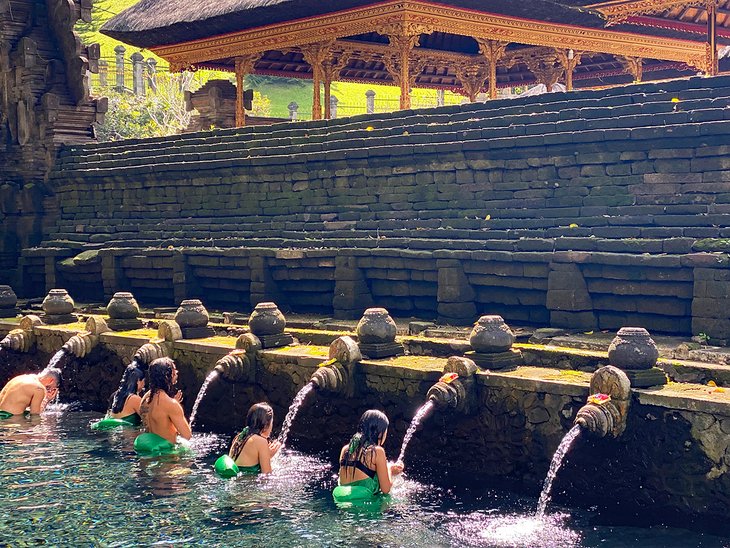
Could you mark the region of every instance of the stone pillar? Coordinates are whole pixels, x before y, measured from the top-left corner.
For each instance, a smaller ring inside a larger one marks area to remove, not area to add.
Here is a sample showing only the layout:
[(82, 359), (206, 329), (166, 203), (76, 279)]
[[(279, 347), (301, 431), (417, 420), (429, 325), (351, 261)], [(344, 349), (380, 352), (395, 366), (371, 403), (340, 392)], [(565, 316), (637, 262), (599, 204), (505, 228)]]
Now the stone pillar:
[(289, 116), (289, 120), (292, 121), (296, 121), (298, 118), (298, 110), (299, 106), (296, 102), (292, 102), (288, 104)]
[(494, 41), (496, 40), (477, 39), (479, 46), (479, 50), (486, 60), (489, 65), (489, 97), (494, 100), (497, 96), (497, 83), (496, 70), (499, 60), (503, 57), (508, 44), (504, 42)]
[(592, 301), (583, 275), (578, 265), (573, 263), (556, 263), (551, 263), (548, 281), (548, 289), (546, 306), (550, 311), (550, 322), (552, 326), (584, 330), (594, 330), (597, 326), (597, 321), (593, 309)]
[(437, 293), (439, 322), (455, 325), (469, 325), (473, 322), (477, 312), (474, 300), (476, 295), (464, 271), (460, 261), (452, 259), (438, 259), (437, 263), (438, 273), (438, 286)]
[(696, 267), (694, 271), (694, 279), (692, 309), (692, 335), (698, 335), (703, 334), (705, 339), (713, 344), (724, 345), (730, 344), (730, 288), (730, 268), (704, 268)]
[(138, 96), (143, 96), (146, 94), (145, 87), (144, 68), (143, 63), (144, 59), (141, 53), (136, 52), (131, 55), (133, 82), (133, 93)]
[(334, 316), (338, 319), (352, 319), (359, 318), (366, 309), (373, 306), (373, 298), (362, 270), (357, 266), (357, 258), (352, 256), (336, 256), (335, 261), (335, 286), (333, 304)]
[(193, 298), (195, 295), (199, 295), (200, 288), (198, 284), (192, 268), (188, 265), (187, 255), (181, 252), (177, 251), (172, 255), (173, 279), (173, 288), (174, 302), (181, 302), (187, 299)]
[(371, 114), (375, 113), (375, 102), (376, 92), (372, 90), (365, 91), (366, 101), (366, 113)]
[(149, 89), (154, 93), (158, 92), (157, 91), (157, 79), (156, 81), (157, 71), (156, 67), (158, 62), (153, 58), (149, 58), (147, 61), (147, 77)]
[(330, 99), (330, 114), (328, 118), (331, 119), (336, 119), (337, 117), (337, 108), (339, 100), (336, 96), (331, 96)]
[(437, 90), (437, 107), (439, 107), (444, 106), (445, 102), (445, 94), (444, 90), (440, 89), (441, 90)]
[(108, 84), (108, 70), (109, 68), (107, 60), (99, 60), (99, 82), (101, 88), (106, 88)]
[(270, 272), (268, 264), (268, 257), (261, 255), (251, 255), (249, 262), (249, 267), (251, 272), (250, 295), (250, 304), (253, 307), (262, 302), (280, 302), (281, 300), (277, 285)]
[(116, 83), (115, 87), (117, 92), (123, 92), (125, 89), (125, 57), (126, 47), (119, 45), (114, 48), (115, 56), (116, 79)]

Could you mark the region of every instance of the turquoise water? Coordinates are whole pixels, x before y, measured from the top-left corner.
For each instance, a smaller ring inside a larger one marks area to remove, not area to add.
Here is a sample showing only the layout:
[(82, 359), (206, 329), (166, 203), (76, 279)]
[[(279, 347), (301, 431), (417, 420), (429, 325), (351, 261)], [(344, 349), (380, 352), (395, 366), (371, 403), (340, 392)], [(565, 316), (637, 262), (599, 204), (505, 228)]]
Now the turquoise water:
[(336, 509), (330, 494), (336, 480), (330, 464), (320, 458), (291, 451), (282, 456), (272, 476), (221, 480), (211, 471), (214, 460), (226, 447), (229, 441), (218, 436), (196, 434), (193, 440), (194, 458), (140, 459), (130, 450), (136, 431), (94, 433), (87, 426), (98, 414), (57, 411), (35, 419), (18, 418), (0, 422), (0, 546), (186, 546), (357, 547), (443, 546), (618, 547), (629, 546), (681, 548), (730, 546), (730, 540), (677, 529), (655, 528), (591, 527), (591, 514), (550, 507), (544, 521), (533, 518), (537, 500), (504, 493), (462, 488), (446, 490), (407, 480), (399, 484), (391, 501), (375, 512)]

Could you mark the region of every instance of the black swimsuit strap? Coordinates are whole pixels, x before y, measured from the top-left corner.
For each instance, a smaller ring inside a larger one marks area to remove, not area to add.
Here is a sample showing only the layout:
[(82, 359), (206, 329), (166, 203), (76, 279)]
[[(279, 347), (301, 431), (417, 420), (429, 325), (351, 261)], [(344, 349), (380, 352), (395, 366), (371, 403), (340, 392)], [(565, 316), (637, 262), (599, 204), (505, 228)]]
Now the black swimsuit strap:
[(340, 463), (340, 466), (347, 467), (354, 467), (362, 472), (370, 478), (374, 478), (376, 474), (376, 471), (369, 468), (363, 463), (359, 460), (353, 459), (348, 459), (348, 455), (347, 453)]

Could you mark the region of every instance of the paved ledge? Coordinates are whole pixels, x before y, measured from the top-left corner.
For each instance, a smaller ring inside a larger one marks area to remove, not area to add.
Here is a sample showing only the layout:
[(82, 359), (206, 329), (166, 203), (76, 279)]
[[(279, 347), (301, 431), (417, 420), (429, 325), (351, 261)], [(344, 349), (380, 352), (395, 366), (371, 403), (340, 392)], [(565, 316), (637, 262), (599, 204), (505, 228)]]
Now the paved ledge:
[(705, 413), (730, 417), (730, 390), (703, 385), (680, 383), (671, 383), (662, 387), (633, 390), (641, 404), (657, 406), (666, 408)]

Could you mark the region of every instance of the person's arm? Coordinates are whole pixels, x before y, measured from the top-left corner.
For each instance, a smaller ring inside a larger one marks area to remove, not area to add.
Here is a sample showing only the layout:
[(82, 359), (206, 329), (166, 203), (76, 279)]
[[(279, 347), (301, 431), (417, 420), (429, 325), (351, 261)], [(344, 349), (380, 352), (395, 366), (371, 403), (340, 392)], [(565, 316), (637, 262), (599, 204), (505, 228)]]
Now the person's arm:
[(192, 437), (192, 432), (189, 424), (185, 416), (181, 405), (175, 399), (169, 399), (169, 417), (176, 429), (179, 435), (188, 440)]
[(389, 464), (388, 464), (384, 449), (380, 446), (376, 446), (374, 449), (374, 456), (373, 458), (381, 492), (384, 494), (388, 494), (390, 492), (392, 485), (391, 473)]
[(273, 456), (268, 443), (265, 438), (259, 436), (255, 436), (254, 441), (256, 445), (261, 472), (267, 474), (272, 472), (271, 464), (271, 457)]
[(131, 394), (128, 398), (127, 402), (129, 405), (132, 412), (136, 413), (141, 415), (140, 410), (142, 398), (135, 394)]
[(47, 394), (45, 388), (41, 386), (33, 387), (33, 391), (30, 403), (30, 413), (38, 415), (42, 412), (45, 407)]

